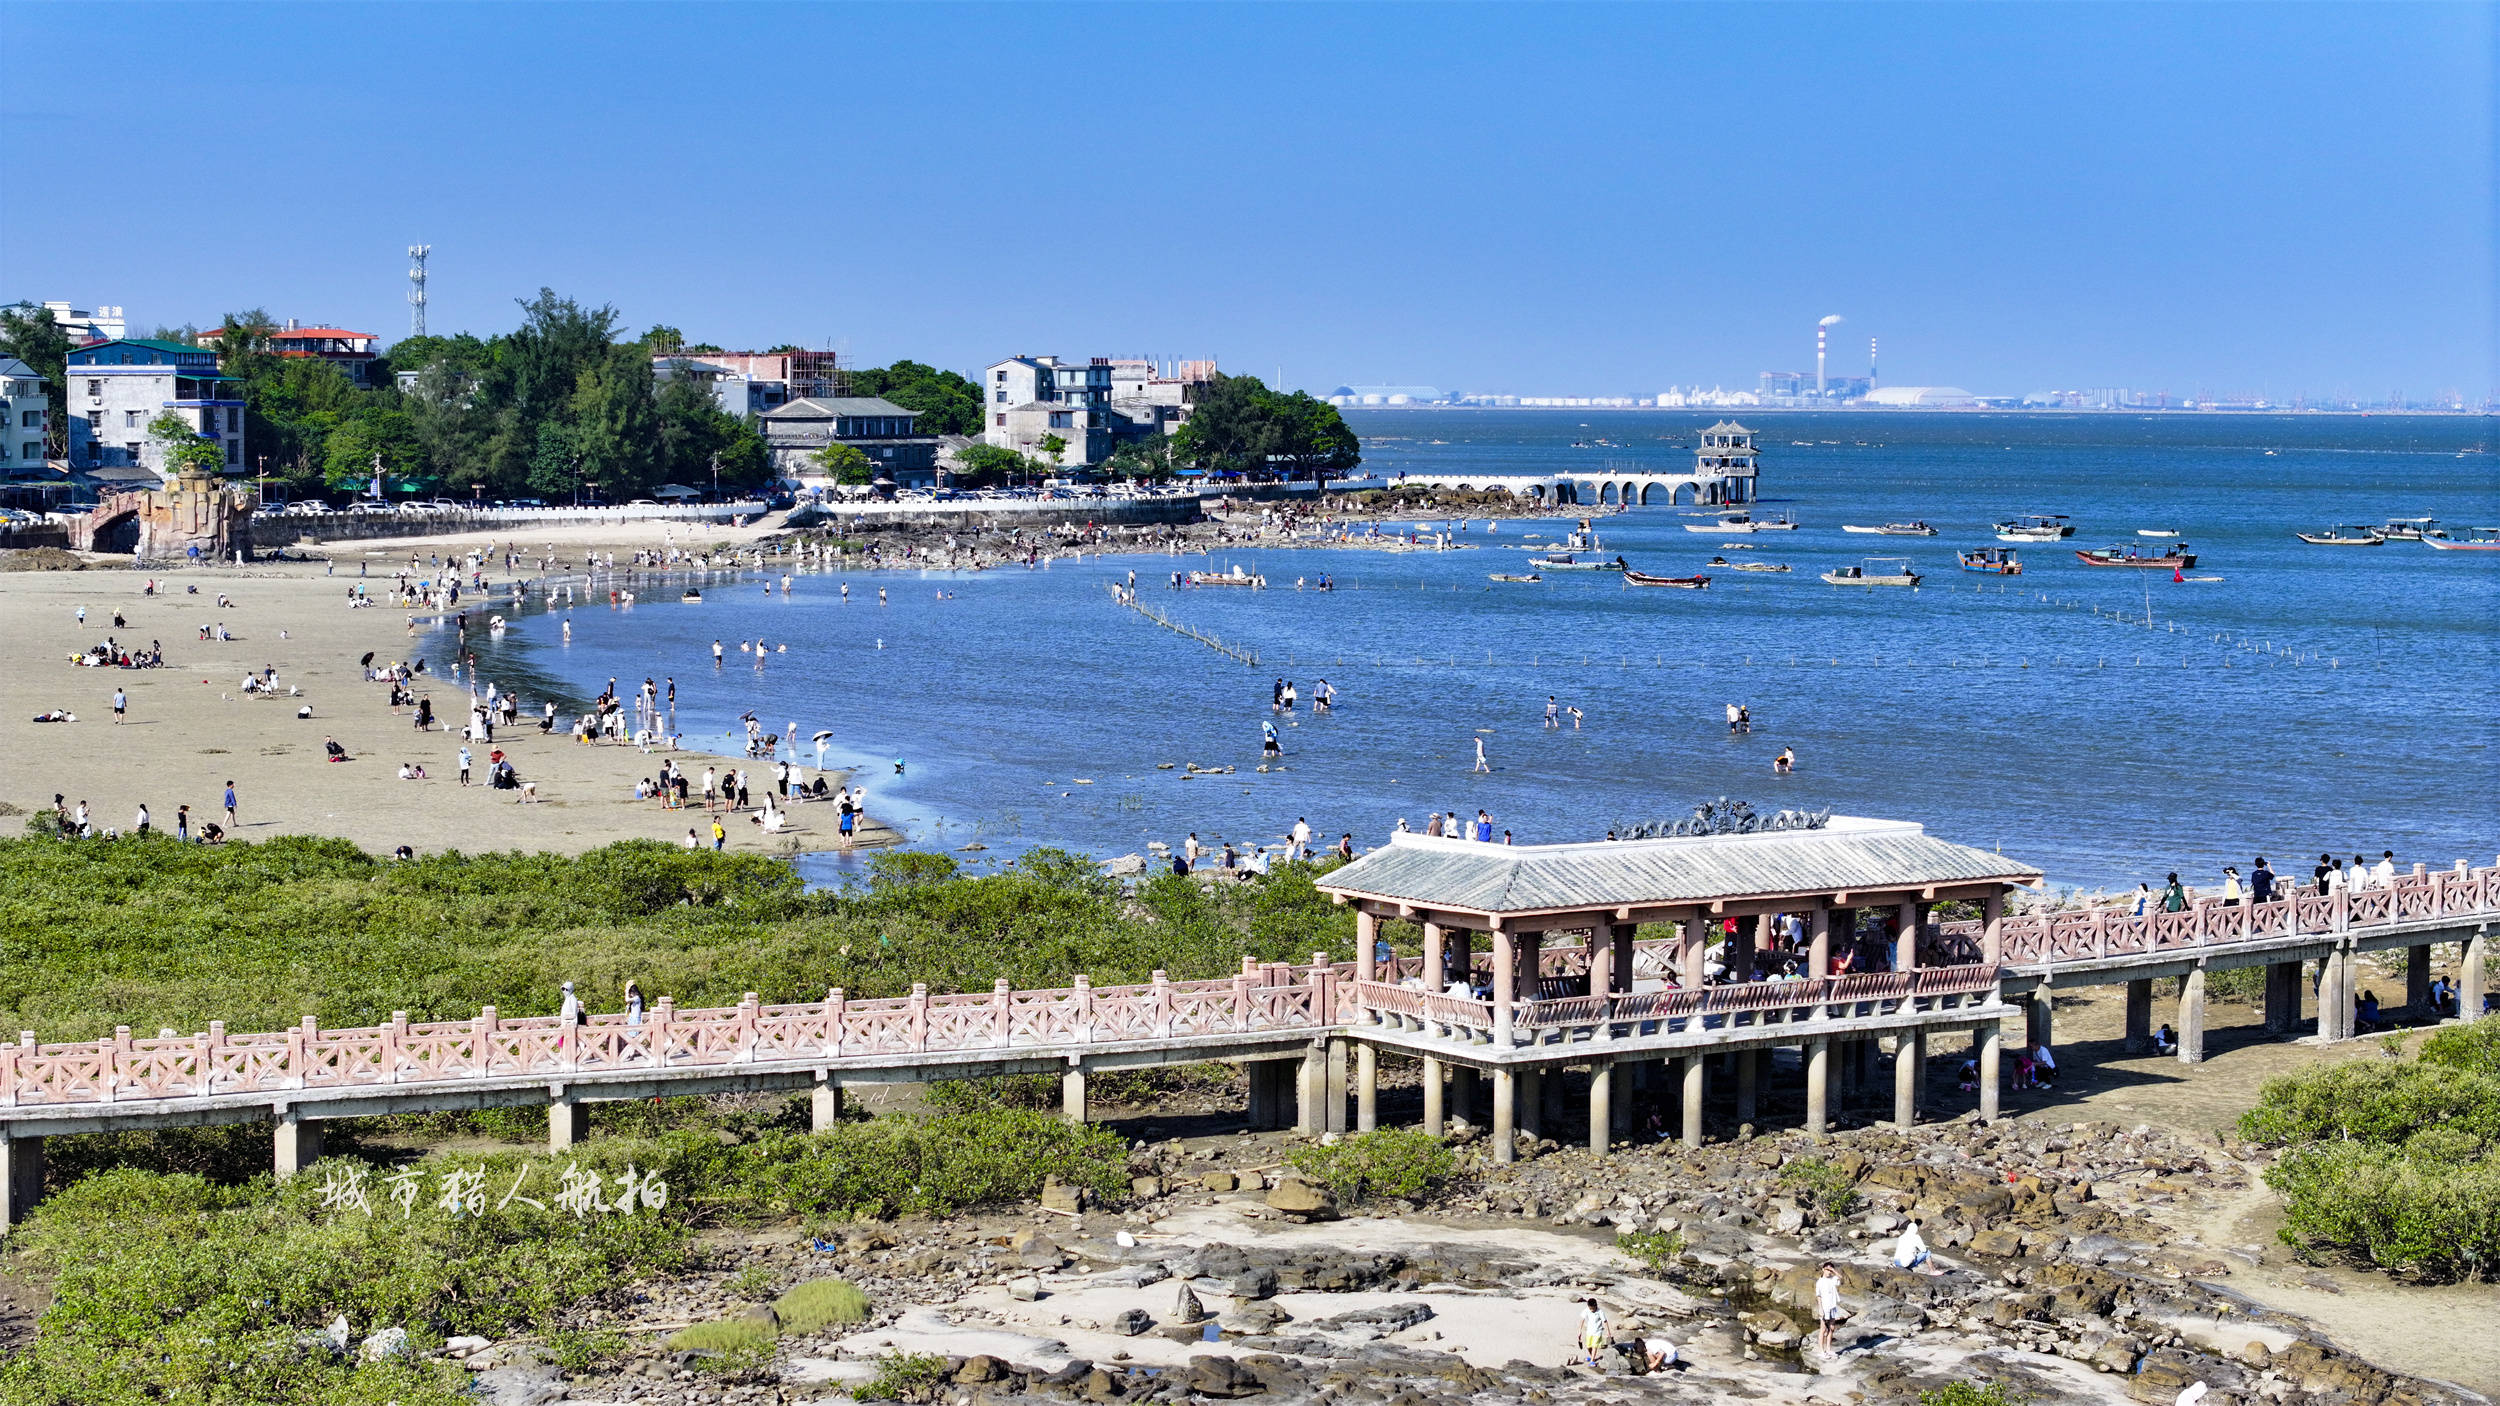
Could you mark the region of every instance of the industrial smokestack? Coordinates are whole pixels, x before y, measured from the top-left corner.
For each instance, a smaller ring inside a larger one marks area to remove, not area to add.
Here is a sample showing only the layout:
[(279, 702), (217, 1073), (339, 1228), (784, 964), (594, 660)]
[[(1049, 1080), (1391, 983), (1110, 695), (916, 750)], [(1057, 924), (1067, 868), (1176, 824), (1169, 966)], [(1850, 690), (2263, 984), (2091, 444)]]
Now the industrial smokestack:
[(1825, 372), (1828, 328), (1843, 321), (1841, 315), (1828, 315), (1817, 323), (1817, 397), (1822, 398), (1826, 392), (1826, 377)]
[(1870, 374), (1869, 378), (1870, 388), (1875, 384), (1877, 377), (1879, 339), (1870, 338)]

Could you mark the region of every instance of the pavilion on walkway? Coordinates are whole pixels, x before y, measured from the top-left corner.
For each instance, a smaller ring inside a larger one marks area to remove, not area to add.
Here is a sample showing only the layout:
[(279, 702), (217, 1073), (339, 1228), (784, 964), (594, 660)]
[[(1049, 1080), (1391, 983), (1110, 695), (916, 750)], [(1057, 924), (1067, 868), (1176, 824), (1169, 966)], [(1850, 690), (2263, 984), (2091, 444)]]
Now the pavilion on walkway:
[[(1515, 847), (1409, 834), (1319, 879), (1318, 887), (1357, 910), (1357, 962), (1349, 996), (1339, 1002), (1355, 1058), (1356, 1125), (1376, 1122), (1377, 1060), (1383, 1052), (1421, 1057), (1426, 1130), (1442, 1130), (1445, 1073), (1456, 1072), (1461, 1107), (1472, 1105), (1476, 1076), (1490, 1076), (1494, 1153), (1507, 1161), (1516, 1131), (1542, 1131), (1545, 1076), (1573, 1064), (1590, 1069), (1589, 1145), (1602, 1152), (1625, 1111), (1621, 1080), (1663, 1089), (1666, 1061), (1681, 1062), (1681, 1137), (1699, 1144), (1708, 1060), (1731, 1064), (1740, 1121), (1751, 1121), (1768, 1049), (1797, 1046), (1806, 1072), (1806, 1126), (1819, 1132), (1827, 1122), (1833, 1047), (1867, 1070), (1880, 1036), (1896, 1040), (1895, 1119), (1912, 1121), (1929, 1036), (1961, 1029), (1977, 1035), (1982, 1116), (1995, 1114), (2001, 1019), (1998, 937), (2008, 891), (2040, 882), (2040, 871), (1992, 852), (1935, 839), (1914, 823), (1834, 816), (1816, 825), (1651, 839)], [(1306, 1075), (1304, 1107), (1322, 1110), (1322, 1121), (1343, 1121), (1346, 1052), (1342, 1044)], [(1835, 933), (1846, 950), (1867, 908), (1884, 913), (1890, 948), (1835, 976)], [(1978, 939), (1944, 938), (1930, 914), (1946, 902), (1970, 903), (1980, 913)], [(1380, 961), (1383, 919), (1420, 926), (1422, 954)], [(1673, 940), (1635, 943), (1641, 925), (1673, 925)]]

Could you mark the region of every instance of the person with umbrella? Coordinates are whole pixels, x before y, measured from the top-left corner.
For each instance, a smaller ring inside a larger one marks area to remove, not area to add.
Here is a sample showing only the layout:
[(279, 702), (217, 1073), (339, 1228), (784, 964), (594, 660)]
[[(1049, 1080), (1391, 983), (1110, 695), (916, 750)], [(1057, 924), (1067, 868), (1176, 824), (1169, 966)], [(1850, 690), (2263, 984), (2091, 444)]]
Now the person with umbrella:
[(829, 741), (833, 734), (831, 730), (820, 730), (813, 734), (813, 740), (816, 757), (816, 764), (820, 771), (824, 769), (824, 760)]

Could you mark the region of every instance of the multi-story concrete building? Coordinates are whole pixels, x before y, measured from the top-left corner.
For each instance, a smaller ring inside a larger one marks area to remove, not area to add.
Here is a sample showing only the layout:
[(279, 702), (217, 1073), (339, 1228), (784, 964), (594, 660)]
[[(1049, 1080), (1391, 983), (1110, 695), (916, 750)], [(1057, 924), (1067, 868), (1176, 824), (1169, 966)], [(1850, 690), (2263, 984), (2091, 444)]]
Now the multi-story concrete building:
[(987, 368), (984, 385), (984, 442), (1039, 458), (1043, 441), (1054, 435), (1066, 443), (1055, 461), (1066, 467), (1091, 467), (1110, 457), (1121, 441), (1170, 431), (1185, 420), (1216, 373), (1214, 360), (1161, 363), (1140, 359), (1093, 358), (1081, 365), (1051, 356), (1016, 356)]
[(716, 403), (727, 413), (750, 422), (765, 413), (788, 403), (793, 397), (788, 380), (760, 377), (738, 364), (726, 364), (707, 355), (679, 354), (654, 358), (654, 377), (661, 381), (684, 378), (701, 381), (709, 387)]
[(119, 339), (77, 347), (68, 354), (66, 372), (70, 465), (75, 469), (143, 467), (167, 478), (161, 448), (150, 439), (148, 425), (168, 410), (180, 416), (199, 437), (219, 444), (228, 472), (240, 472), (245, 465), (245, 402), (235, 394), (232, 379), (219, 373), (214, 353), (189, 344), (149, 339)]
[[(376, 384), (380, 355), (376, 348), (379, 335), (331, 326), (304, 326), (291, 318), (280, 328), (272, 329), (268, 337), (268, 350), (280, 357), (325, 360), (338, 367), (360, 387)], [(199, 346), (215, 351), (221, 349), (222, 329), (212, 329), (197, 336)]]
[(44, 380), (20, 359), (0, 357), (0, 405), (6, 408), (5, 421), (0, 421), (0, 477), (29, 477), (41, 471), (46, 463), (45, 446), (48, 424), (48, 405)]
[(124, 310), (120, 305), (102, 306), (89, 310), (76, 308), (66, 300), (46, 300), (41, 306), (53, 314), (55, 323), (70, 339), (73, 345), (96, 341), (120, 339), (127, 335)]
[(679, 351), (653, 356), (655, 376), (671, 374), (662, 369), (665, 362), (692, 361), (714, 369), (710, 374), (781, 385), (783, 401), (805, 398), (826, 399), (841, 396), (844, 390), (835, 351), (803, 351), (765, 352)]
[(880, 398), (847, 397), (839, 398), (800, 398), (763, 413), (757, 419), (774, 467), (786, 479), (822, 485), (826, 477), (813, 456), (835, 441), (856, 447), (867, 457), (877, 477), (889, 479), (900, 487), (933, 487), (936, 481), (937, 437), (919, 433), (916, 413)]

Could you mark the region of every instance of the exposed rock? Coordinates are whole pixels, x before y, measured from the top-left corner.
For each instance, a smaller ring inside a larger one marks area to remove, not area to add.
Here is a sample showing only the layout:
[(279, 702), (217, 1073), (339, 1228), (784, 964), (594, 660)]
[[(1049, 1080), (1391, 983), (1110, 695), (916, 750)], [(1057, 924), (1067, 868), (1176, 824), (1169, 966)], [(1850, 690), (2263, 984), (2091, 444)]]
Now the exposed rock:
[(1208, 1316), (1201, 1301), (1185, 1282), (1179, 1288), (1171, 1318), (1176, 1324), (1194, 1324), (1204, 1321)]
[(957, 1383), (970, 1385), (1003, 1381), (1012, 1374), (1010, 1365), (1000, 1358), (984, 1354), (968, 1358), (952, 1373), (952, 1380)]
[(1071, 1213), (1081, 1212), (1084, 1208), (1085, 1193), (1082, 1187), (1069, 1184), (1054, 1175), (1046, 1179), (1039, 1197), (1040, 1204), (1046, 1209)]
[(1261, 1266), (1244, 1270), (1232, 1279), (1228, 1290), (1234, 1298), (1245, 1300), (1257, 1300), (1272, 1297), (1277, 1291), (1280, 1283), (1275, 1269)]
[(1132, 1307), (1121, 1311), (1107, 1325), (1110, 1331), (1126, 1336), (1139, 1336), (1155, 1325), (1150, 1315), (1142, 1309)]
[(1240, 1179), (1234, 1172), (1218, 1170), (1205, 1173), (1200, 1178), (1201, 1184), (1207, 1191), (1219, 1193), (1232, 1192), (1240, 1186)]
[(1018, 1301), (1031, 1302), (1043, 1298), (1044, 1291), (1040, 1279), (1034, 1275), (1024, 1275), (1008, 1281), (1005, 1287), (1010, 1296)]
[(1266, 1194), (1266, 1204), (1273, 1209), (1292, 1215), (1317, 1219), (1332, 1219), (1340, 1213), (1333, 1192), (1324, 1186), (1299, 1178), (1287, 1177), (1281, 1179)]
[(366, 1337), (360, 1345), (360, 1353), (367, 1360), (406, 1356), (409, 1351), (409, 1336), (405, 1328), (395, 1326), (382, 1329)]

